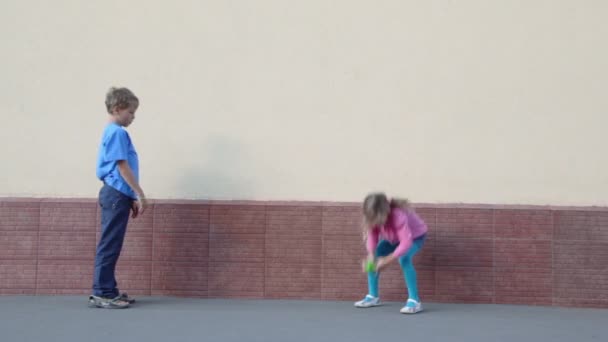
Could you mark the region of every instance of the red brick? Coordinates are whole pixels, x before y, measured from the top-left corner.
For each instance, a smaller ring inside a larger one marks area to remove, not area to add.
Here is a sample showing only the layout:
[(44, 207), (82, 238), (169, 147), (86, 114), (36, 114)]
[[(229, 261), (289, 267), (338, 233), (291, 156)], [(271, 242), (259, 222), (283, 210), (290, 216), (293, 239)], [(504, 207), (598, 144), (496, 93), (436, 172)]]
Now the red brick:
[(42, 201), (40, 205), (40, 231), (59, 231), (63, 232), (67, 231), (78, 232), (95, 232), (97, 225), (97, 206), (95, 203), (85, 202), (82, 203), (69, 201), (63, 202), (46, 202)]
[(341, 206), (328, 206), (323, 207), (322, 220), (322, 224), (323, 234), (328, 235), (338, 235), (342, 236), (347, 235), (356, 235), (360, 237), (362, 236), (362, 227), (363, 219), (360, 206), (347, 207)]
[(38, 231), (39, 227), (40, 213), (40, 206), (39, 202), (11, 202), (0, 200), (0, 231)]
[(553, 306), (573, 307), (596, 308), (603, 309), (608, 308), (608, 300), (604, 299), (588, 298), (580, 299), (582, 298), (553, 298)]
[(496, 238), (538, 239), (549, 240), (553, 239), (553, 223), (552, 212), (549, 210), (495, 210), (495, 234)]
[(431, 300), (435, 297), (436, 293), (436, 273), (434, 267), (416, 267), (418, 283), (419, 294), (422, 300)]
[(367, 277), (361, 270), (360, 262), (347, 267), (333, 265), (329, 267), (324, 266), (322, 270), (322, 285), (321, 289), (323, 299), (350, 300), (360, 297), (367, 292)]
[(265, 206), (247, 206), (241, 205), (237, 206), (221, 205), (214, 205), (211, 207), (210, 232), (213, 234), (219, 233), (224, 234), (265, 234), (266, 219)]
[(265, 298), (317, 299), (321, 299), (321, 264), (322, 242), (322, 208), (317, 206), (268, 206), (267, 211), (267, 224), (265, 244), (266, 281), (265, 292)]
[(204, 291), (194, 290), (159, 290), (153, 289), (151, 293), (152, 296), (170, 296), (175, 297), (198, 298), (208, 298), (208, 293), (206, 289)]
[(263, 234), (221, 234), (213, 233), (210, 235), (209, 250), (209, 260), (217, 262), (264, 262), (264, 258), (265, 238)]
[(264, 298), (264, 263), (258, 262), (247, 263), (243, 262), (239, 263), (214, 262), (210, 262), (209, 271), (209, 297), (218, 298)]
[(365, 258), (366, 254), (363, 242), (361, 236), (349, 236), (325, 235), (322, 246), (322, 261), (324, 265), (339, 264), (355, 264), (359, 265), (361, 260)]
[(290, 239), (286, 237), (275, 237), (273, 238), (266, 237), (265, 254), (266, 263), (269, 263), (279, 261), (296, 265), (301, 264), (314, 264), (320, 266), (321, 262), (322, 246), (321, 236), (313, 238), (308, 238)]
[(322, 298), (333, 300), (349, 300), (360, 299), (367, 291), (367, 280), (366, 276), (361, 269), (361, 261), (365, 256), (362, 239), (360, 235), (341, 236), (339, 235), (324, 235), (322, 261)]
[(415, 254), (414, 259), (414, 264), (417, 266), (433, 267), (436, 262), (436, 250), (435, 241), (432, 237), (426, 239), (424, 244), (421, 250)]
[(37, 258), (38, 248), (38, 232), (34, 231), (0, 231), (0, 260), (7, 259), (30, 259), (34, 260)]
[(123, 259), (118, 261), (116, 272), (116, 278), (120, 291), (128, 291), (129, 294), (150, 295), (151, 285), (151, 277), (152, 263), (149, 261), (126, 261)]
[[(366, 254), (362, 236), (360, 203), (345, 204), (238, 202), (213, 203), (186, 201), (161, 201), (151, 205), (145, 215), (130, 222), (117, 273), (120, 289), (135, 295), (167, 295), (199, 297), (326, 299), (359, 300), (367, 291), (367, 278), (360, 268), (360, 261)], [(600, 210), (528, 208), (426, 206), (416, 209), (430, 228), (426, 245), (415, 259), (421, 296), (424, 301), (531, 304), (594, 307), (608, 307), (608, 277), (605, 266), (608, 262), (608, 212)], [(94, 201), (21, 199), (17, 201), (0, 200), (0, 294), (34, 294), (38, 284), (38, 294), (90, 294), (96, 239), (99, 228), (98, 206)], [(384, 272), (380, 281), (382, 299), (403, 301), (407, 294), (401, 270), (396, 262)]]
[(368, 291), (367, 281), (364, 274), (360, 273), (360, 278), (352, 277), (338, 277), (324, 276), (322, 283), (322, 291), (321, 295), (323, 300), (346, 300), (348, 301), (359, 300), (365, 296)]
[(435, 226), (437, 222), (437, 209), (435, 208), (418, 208), (414, 206), (414, 210), (423, 220), (427, 225), (430, 228)]
[(436, 279), (437, 283), (436, 292), (436, 298), (441, 301), (448, 302), (492, 303), (494, 299), (494, 282), (493, 269), (490, 267), (445, 267), (441, 266), (436, 268)]
[(265, 298), (283, 298), (306, 299), (321, 299), (321, 265), (294, 265), (290, 263), (283, 265), (279, 263), (275, 263), (266, 266), (265, 279), (266, 283), (265, 288)]
[(437, 229), (437, 208), (424, 208), (415, 208), (415, 211), (421, 218), (426, 224), (428, 229), (427, 234), (427, 241), (436, 239)]
[(154, 216), (154, 233), (192, 233), (207, 234), (209, 231), (209, 206), (197, 204), (161, 204), (158, 203), (154, 205), (153, 218)]
[(495, 267), (502, 268), (535, 268), (552, 269), (552, 241), (528, 240), (497, 240), (495, 243)]
[(154, 233), (153, 261), (174, 261), (207, 262), (209, 253), (208, 251), (209, 241), (208, 234), (196, 233)]
[(449, 209), (437, 208), (437, 220), (435, 236), (439, 238), (493, 238), (493, 210), (489, 209)]
[(0, 289), (11, 289), (15, 290), (26, 289), (35, 289), (36, 273), (36, 260), (2, 260), (0, 263)]
[(556, 241), (553, 248), (554, 260), (553, 266), (558, 273), (564, 270), (576, 270), (583, 269), (601, 271), (605, 271), (608, 264), (608, 242), (567, 241)]
[(553, 271), (550, 269), (530, 269), (508, 268), (497, 268), (495, 271), (495, 281), (496, 303), (509, 304), (542, 305), (551, 305), (553, 296)]
[(96, 245), (96, 234), (93, 232), (71, 231), (41, 231), (39, 238), (39, 260), (56, 259), (79, 260), (93, 260), (95, 255)]
[(51, 296), (58, 296), (75, 295), (79, 295), (83, 296), (82, 300), (82, 304), (85, 305), (87, 304), (87, 300), (92, 291), (91, 289), (86, 289), (82, 288), (80, 289), (39, 289), (36, 294), (38, 295)]
[(207, 293), (208, 285), (208, 268), (207, 264), (195, 263), (173, 262), (154, 262), (152, 268), (152, 294), (167, 294), (174, 295), (177, 293), (191, 293), (200, 296)]
[(555, 304), (562, 305), (559, 303), (571, 303), (566, 305), (571, 306), (589, 306), (587, 304), (592, 304), (590, 306), (597, 306), (604, 305), (605, 308), (608, 303), (608, 268), (604, 267), (604, 270), (590, 269), (577, 269), (565, 270), (555, 269), (553, 278), (554, 288), (554, 300)]
[[(37, 294), (53, 294), (55, 290), (81, 290), (82, 293), (86, 289), (89, 293), (92, 286), (94, 266), (94, 261), (66, 260), (40, 260), (38, 265), (37, 280)], [(73, 293), (68, 291), (67, 293)]]
[(608, 242), (608, 211), (555, 211), (555, 239), (560, 240), (586, 240), (598, 242)]
[(152, 242), (153, 238), (152, 235), (152, 231), (144, 232), (140, 230), (134, 232), (129, 230), (126, 235), (121, 253), (120, 260), (129, 260), (133, 261), (137, 260), (142, 261), (152, 261)]
[(321, 221), (322, 212), (321, 207), (314, 207), (304, 206), (300, 207), (284, 206), (271, 206), (267, 208), (267, 218), (266, 235), (272, 239), (276, 236), (284, 235), (292, 239), (304, 237), (316, 238), (320, 239), (322, 231), (322, 219)]
[(436, 265), (441, 267), (446, 266), (493, 267), (493, 241), (486, 239), (452, 239), (438, 238), (435, 247), (435, 255)]
[(30, 296), (35, 295), (35, 289), (31, 288), (32, 289), (4, 289), (0, 288), (0, 296), (4, 296), (8, 295), (12, 296), (17, 295), (21, 295)]

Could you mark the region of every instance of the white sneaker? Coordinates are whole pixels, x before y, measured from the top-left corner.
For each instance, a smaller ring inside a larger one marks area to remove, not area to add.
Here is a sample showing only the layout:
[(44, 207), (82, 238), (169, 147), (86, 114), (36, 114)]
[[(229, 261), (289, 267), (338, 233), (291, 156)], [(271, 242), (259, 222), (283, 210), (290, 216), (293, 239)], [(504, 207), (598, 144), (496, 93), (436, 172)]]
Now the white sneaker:
[(364, 299), (355, 303), (355, 307), (362, 308), (366, 308), (380, 305), (380, 303), (379, 298), (368, 294), (369, 295), (366, 295)]
[(408, 299), (405, 306), (400, 310), (401, 313), (406, 314), (414, 314), (419, 312), (423, 310), (421, 303), (413, 299)]

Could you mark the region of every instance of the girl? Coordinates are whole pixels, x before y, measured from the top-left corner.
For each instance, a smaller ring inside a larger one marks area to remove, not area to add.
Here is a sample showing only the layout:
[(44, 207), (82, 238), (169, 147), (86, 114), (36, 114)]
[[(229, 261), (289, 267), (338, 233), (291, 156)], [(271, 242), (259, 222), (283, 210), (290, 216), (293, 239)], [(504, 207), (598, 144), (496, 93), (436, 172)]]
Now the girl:
[(411, 314), (423, 311), (417, 288), (416, 272), (413, 263), (413, 257), (422, 247), (426, 238), (427, 226), (410, 206), (408, 200), (398, 199), (389, 200), (384, 193), (372, 193), (367, 196), (363, 202), (364, 232), (368, 254), (367, 260), (364, 260), (364, 271), (368, 262), (375, 262), (375, 271), (368, 272), (368, 282), (369, 292), (363, 300), (355, 303), (355, 307), (364, 308), (380, 305), (378, 290), (379, 273), (388, 265), (398, 259), (403, 271), (409, 297), (405, 305), (400, 311), (402, 313)]

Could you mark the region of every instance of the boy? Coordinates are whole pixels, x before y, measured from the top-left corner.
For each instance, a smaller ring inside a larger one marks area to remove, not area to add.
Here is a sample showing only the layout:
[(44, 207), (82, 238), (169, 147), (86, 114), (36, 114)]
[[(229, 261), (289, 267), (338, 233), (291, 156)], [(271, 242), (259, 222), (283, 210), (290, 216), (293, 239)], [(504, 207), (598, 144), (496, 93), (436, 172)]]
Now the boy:
[(139, 103), (138, 99), (128, 88), (111, 88), (106, 95), (106, 108), (111, 117), (104, 131), (99, 149), (97, 165), (97, 176), (104, 184), (99, 193), (99, 203), (101, 210), (101, 234), (96, 253), (93, 286), (93, 293), (89, 298), (89, 306), (94, 307), (115, 309), (120, 308), (126, 308), (135, 301), (125, 293), (121, 294), (118, 290), (115, 278), (115, 269), (123, 244), (130, 212), (133, 219), (144, 213), (147, 203), (142, 189), (139, 184), (139, 164), (137, 152), (125, 128), (133, 122)]

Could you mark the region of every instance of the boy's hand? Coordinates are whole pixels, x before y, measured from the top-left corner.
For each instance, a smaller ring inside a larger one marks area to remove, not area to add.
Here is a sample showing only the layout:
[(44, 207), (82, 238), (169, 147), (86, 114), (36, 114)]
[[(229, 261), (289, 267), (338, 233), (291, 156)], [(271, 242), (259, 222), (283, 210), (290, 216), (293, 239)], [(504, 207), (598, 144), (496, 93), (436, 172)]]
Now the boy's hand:
[(134, 219), (138, 217), (139, 213), (139, 207), (137, 201), (133, 201), (132, 204), (131, 208), (132, 212), (132, 216), (130, 216)]
[(131, 168), (126, 160), (119, 160), (117, 164), (118, 166), (119, 172), (126, 182), (134, 191), (137, 197), (132, 206), (133, 214), (133, 218), (143, 214), (147, 205), (147, 201), (143, 192), (135, 177)]
[(134, 218), (140, 215), (143, 215), (147, 206), (147, 201), (145, 197), (138, 197), (138, 199), (133, 202), (133, 208), (134, 214), (133, 218)]

